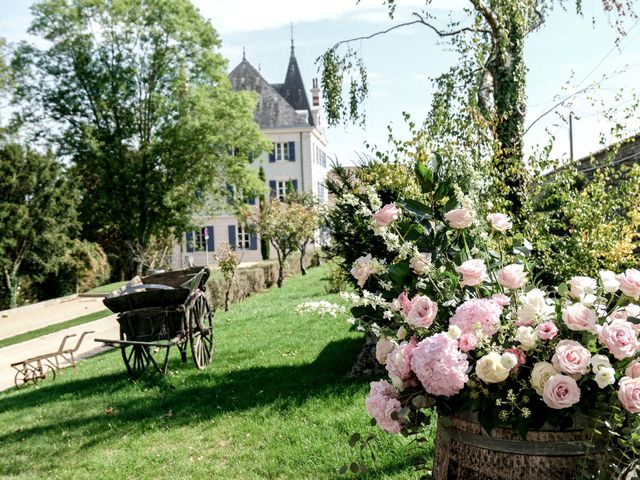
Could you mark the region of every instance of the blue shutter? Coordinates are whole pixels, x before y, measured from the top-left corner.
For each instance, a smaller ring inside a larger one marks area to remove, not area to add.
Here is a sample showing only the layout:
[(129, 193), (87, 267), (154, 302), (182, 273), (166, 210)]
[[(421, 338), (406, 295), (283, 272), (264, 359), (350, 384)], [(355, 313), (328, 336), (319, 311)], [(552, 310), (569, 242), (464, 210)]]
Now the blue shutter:
[(289, 161), (295, 161), (295, 142), (288, 142), (288, 149)]
[(293, 179), (292, 181), (293, 187), (295, 192), (298, 192), (298, 183), (296, 179)]
[(272, 146), (272, 150), (269, 154), (269, 161), (270, 163), (274, 163), (275, 161), (275, 143), (273, 143)]
[(215, 250), (214, 237), (214, 227), (212, 226), (208, 226), (204, 228), (206, 228), (208, 233), (207, 248), (209, 252), (214, 252)]
[(197, 200), (200, 200), (202, 197), (202, 192), (200, 190), (196, 190), (195, 192), (195, 196)]
[(192, 252), (194, 251), (193, 238), (193, 233), (192, 231), (188, 231), (187, 233), (186, 231), (186, 251), (188, 252)]
[(252, 234), (251, 236), (250, 234), (250, 250), (257, 250), (258, 248), (257, 236)]
[(229, 243), (232, 250), (235, 250), (237, 245), (236, 236), (236, 226), (234, 225), (229, 225), (228, 228)]
[(275, 180), (270, 180), (269, 182), (269, 186), (271, 190), (271, 198), (272, 198), (276, 197), (277, 193), (277, 185)]
[(254, 205), (256, 204), (256, 200), (255, 197), (250, 197), (252, 198), (247, 199), (247, 203), (250, 205)]

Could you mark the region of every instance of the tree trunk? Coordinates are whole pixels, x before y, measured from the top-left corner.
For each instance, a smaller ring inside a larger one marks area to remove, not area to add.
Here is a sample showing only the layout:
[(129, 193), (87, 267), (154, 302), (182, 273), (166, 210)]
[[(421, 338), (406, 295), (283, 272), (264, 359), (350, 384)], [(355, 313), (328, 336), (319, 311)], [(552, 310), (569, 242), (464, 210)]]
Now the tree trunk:
[(9, 292), (9, 308), (13, 309), (17, 307), (19, 291), (19, 286), (17, 274), (17, 268), (13, 268), (9, 271), (5, 268), (5, 279), (7, 288)]
[(231, 287), (230, 287), (226, 289), (225, 295), (224, 306), (225, 312), (229, 312), (228, 311), (229, 300)]
[(283, 286), (285, 269), (285, 263), (287, 258), (287, 254), (283, 251), (274, 243), (274, 247), (276, 248), (277, 256), (279, 264), (279, 270), (277, 282), (277, 287), (280, 288)]
[(304, 242), (300, 247), (299, 249), (301, 254), (300, 257), (300, 268), (302, 275), (306, 275), (307, 271), (305, 265), (305, 256), (306, 252), (307, 242)]

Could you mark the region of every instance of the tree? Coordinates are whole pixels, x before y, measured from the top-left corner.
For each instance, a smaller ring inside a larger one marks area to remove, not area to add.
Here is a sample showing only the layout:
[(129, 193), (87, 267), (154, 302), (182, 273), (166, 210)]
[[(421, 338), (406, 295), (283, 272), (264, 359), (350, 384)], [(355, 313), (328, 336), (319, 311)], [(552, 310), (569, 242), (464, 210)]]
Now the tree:
[(245, 185), (245, 192), (258, 184), (257, 176), (248, 169), (249, 160), (269, 147), (252, 118), (256, 100), (254, 94), (233, 92), (225, 72), (225, 61), (218, 51), (220, 42), (214, 29), (188, 0), (44, 0), (34, 5), (30, 32), (47, 40), (50, 47), (42, 49), (23, 43), (17, 50), (14, 63), (21, 77), (18, 99), (26, 106), (22, 121), (37, 122), (59, 133), (55, 137), (60, 155), (71, 159), (74, 174), (84, 188), (80, 210), (86, 239), (99, 241), (108, 253), (118, 255), (131, 267), (134, 248), (146, 248), (150, 240), (183, 231), (190, 225), (192, 210), (204, 206), (212, 195), (222, 196), (225, 182)]
[[(434, 17), (426, 11), (413, 13), (414, 20), (396, 25), (385, 31), (337, 43), (322, 56), (322, 85), (329, 124), (333, 124), (347, 118), (353, 121), (363, 121), (361, 105), (368, 92), (365, 67), (356, 50), (348, 48), (345, 54), (338, 54), (338, 49), (353, 42), (371, 38), (398, 28), (418, 24), (423, 25), (440, 38), (449, 40), (460, 56), (459, 62), (436, 80), (437, 91), (426, 128), (434, 138), (449, 136), (462, 137), (471, 130), (480, 130), (470, 134), (471, 141), (466, 143), (461, 137), (453, 140), (482, 154), (489, 150), (491, 157), (489, 170), (492, 180), (492, 188), (503, 208), (508, 208), (518, 221), (525, 216), (522, 203), (528, 178), (523, 152), (523, 138), (526, 109), (525, 95), (526, 67), (524, 60), (524, 44), (526, 36), (544, 23), (547, 13), (556, 5), (565, 6), (566, 0), (469, 0), (468, 17), (466, 22), (452, 22), (446, 30), (437, 27), (433, 21)], [(602, 0), (603, 8), (617, 15), (616, 27), (621, 35), (625, 32), (621, 18), (634, 15), (632, 1)], [(385, 0), (390, 18), (394, 16), (396, 0)], [(576, 10), (581, 14), (582, 0), (575, 0)]]
[(306, 251), (310, 242), (312, 242), (317, 234), (321, 224), (321, 205), (317, 198), (312, 193), (303, 193), (293, 192), (287, 194), (286, 202), (291, 205), (295, 204), (303, 206), (307, 211), (306, 220), (300, 232), (300, 237), (298, 245), (298, 249), (300, 253), (300, 267), (302, 275), (306, 275), (307, 272), (305, 264)]
[(56, 270), (59, 259), (63, 257), (78, 227), (76, 206), (78, 201), (78, 194), (67, 177), (67, 171), (49, 154), (43, 155), (15, 143), (5, 143), (0, 146), (0, 189), (3, 193), (0, 199), (0, 265), (3, 275), (3, 282), (9, 297), (1, 302), (14, 309), (18, 304), (22, 272), (28, 271), (36, 278)]
[(276, 251), (279, 264), (279, 273), (277, 283), (279, 288), (283, 286), (286, 261), (292, 253), (298, 249), (301, 242), (305, 235), (305, 228), (311, 221), (312, 214), (308, 208), (299, 203), (287, 203), (274, 198), (259, 211), (255, 224), (259, 235), (269, 241)]
[[(261, 256), (263, 260), (269, 260), (270, 256), (270, 245), (269, 240), (264, 238), (260, 237), (260, 246)], [(262, 192), (259, 197), (259, 210), (262, 211), (266, 202), (266, 196), (264, 192)], [(262, 166), (260, 166), (259, 171), (259, 178), (263, 185), (266, 181), (266, 176), (264, 170)]]

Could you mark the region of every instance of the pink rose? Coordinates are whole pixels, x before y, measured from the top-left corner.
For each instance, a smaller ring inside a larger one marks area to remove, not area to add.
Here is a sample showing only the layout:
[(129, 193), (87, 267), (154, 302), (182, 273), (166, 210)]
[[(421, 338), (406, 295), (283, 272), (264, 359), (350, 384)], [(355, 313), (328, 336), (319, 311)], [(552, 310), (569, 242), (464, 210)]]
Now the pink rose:
[(510, 299), (507, 295), (500, 293), (499, 293), (491, 295), (491, 300), (501, 306), (507, 306), (511, 303)]
[(512, 228), (512, 224), (509, 217), (507, 215), (500, 213), (494, 213), (487, 216), (487, 220), (490, 222), (493, 229), (502, 233), (506, 232)]
[(554, 323), (550, 321), (548, 321), (538, 325), (537, 328), (538, 333), (538, 337), (544, 340), (550, 340), (554, 338), (557, 334), (558, 330)]
[(597, 288), (597, 284), (596, 280), (590, 277), (582, 276), (575, 276), (570, 279), (568, 283), (570, 287), (570, 294), (573, 298), (577, 299), (581, 299), (587, 295), (592, 295), (596, 293)]
[(469, 368), (467, 356), (458, 349), (458, 342), (450, 337), (447, 333), (440, 333), (431, 337), (427, 337), (419, 343), (413, 353), (411, 367), (427, 392), (432, 395), (452, 396), (460, 392), (463, 388), (468, 379), (467, 372)]
[(526, 278), (527, 274), (524, 271), (524, 266), (521, 264), (512, 264), (504, 267), (497, 272), (497, 280), (499, 284), (509, 289), (514, 289), (521, 288), (526, 282)]
[(581, 392), (575, 380), (569, 376), (561, 374), (557, 374), (551, 376), (544, 386), (543, 400), (548, 407), (555, 409), (561, 409), (570, 407), (579, 402), (580, 398)]
[(455, 313), (451, 318), (449, 322), (451, 326), (458, 326), (463, 334), (473, 334), (474, 336), (483, 335), (489, 337), (493, 336), (497, 332), (500, 322), (500, 318), (503, 308), (491, 299), (472, 299), (466, 301), (457, 308)]
[[(410, 342), (403, 342), (394, 349), (387, 357), (386, 369), (388, 372), (394, 386), (400, 389), (404, 389), (405, 383), (409, 383), (413, 376), (413, 372), (411, 370), (411, 360), (417, 344), (417, 339), (413, 336)], [(413, 383), (415, 384), (415, 378)]]
[(515, 348), (508, 348), (504, 350), (504, 353), (509, 353), (514, 354), (517, 360), (517, 364), (516, 369), (518, 365), (519, 366), (524, 365), (526, 362), (526, 357), (525, 353), (521, 349)]
[(483, 260), (473, 259), (464, 262), (460, 267), (456, 267), (456, 271), (461, 274), (462, 274), (463, 278), (460, 284), (461, 287), (468, 286), (476, 286), (481, 284), (486, 274), (486, 267)]
[(640, 271), (636, 269), (627, 269), (624, 273), (620, 274), (616, 277), (620, 284), (620, 290), (625, 294), (635, 299), (636, 300), (640, 300)]
[(377, 262), (373, 260), (371, 254), (358, 258), (354, 263), (354, 265), (350, 273), (358, 281), (357, 283), (359, 287), (363, 287), (366, 282), (370, 276), (378, 271), (379, 269)]
[(624, 408), (629, 412), (639, 414), (640, 412), (640, 377), (636, 378), (633, 378), (625, 376), (620, 379), (619, 384), (618, 397)]
[(381, 226), (385, 226), (395, 221), (399, 218), (401, 211), (400, 209), (396, 207), (395, 203), (391, 203), (386, 205), (376, 212), (373, 216), (373, 218), (377, 225)]
[(406, 317), (408, 314), (411, 308), (411, 301), (408, 297), (406, 293), (407, 292), (403, 292), (398, 296), (397, 300), (399, 308), (399, 310), (401, 310), (403, 316)]
[(610, 323), (606, 324), (599, 329), (598, 337), (601, 343), (605, 345), (610, 352), (616, 359), (621, 360), (625, 358), (633, 357), (640, 349), (640, 345), (633, 324), (625, 320), (615, 320)]
[(444, 215), (446, 220), (448, 221), (451, 228), (458, 229), (463, 229), (469, 227), (472, 223), (472, 218), (470, 213), (468, 209), (462, 208), (458, 208), (460, 209), (455, 209), (448, 212)]
[(561, 340), (556, 347), (556, 350), (552, 358), (552, 364), (556, 370), (572, 375), (580, 375), (588, 373), (591, 357), (590, 352), (578, 342), (573, 340)]
[(472, 333), (465, 333), (460, 336), (459, 341), (459, 347), (462, 352), (468, 352), (474, 349), (478, 345), (479, 341), (478, 337)]
[(403, 425), (403, 422), (391, 419), (391, 413), (399, 411), (402, 407), (400, 402), (397, 398), (397, 393), (393, 387), (386, 381), (382, 380), (377, 382), (372, 382), (370, 393), (365, 402), (368, 413), (375, 418), (378, 426), (389, 433), (399, 433)]
[(406, 321), (413, 326), (427, 328), (432, 324), (436, 316), (438, 309), (437, 304), (427, 297), (418, 295), (411, 300), (411, 307), (406, 317)]
[(595, 333), (596, 329), (597, 317), (595, 312), (580, 303), (576, 303), (571, 305), (570, 305), (564, 309), (562, 319), (570, 330), (579, 331), (586, 330)]
[(640, 378), (640, 360), (637, 360), (628, 365), (625, 371), (625, 375), (632, 378)]

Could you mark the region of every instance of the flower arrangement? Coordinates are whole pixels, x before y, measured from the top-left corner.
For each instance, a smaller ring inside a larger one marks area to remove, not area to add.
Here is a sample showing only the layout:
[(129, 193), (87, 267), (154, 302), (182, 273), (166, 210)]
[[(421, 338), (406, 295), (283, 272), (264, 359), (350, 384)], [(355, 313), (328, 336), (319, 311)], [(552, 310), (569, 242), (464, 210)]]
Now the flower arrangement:
[[(519, 234), (511, 235), (513, 226), (507, 214), (497, 212), (480, 219), (451, 186), (438, 183), (429, 167), (419, 164), (415, 169), (428, 202), (405, 199), (382, 206), (370, 216), (371, 235), (382, 237), (388, 251), (397, 254), (392, 262), (382, 261), (367, 251), (354, 263), (352, 273), (362, 290), (360, 295), (351, 295), (353, 320), (360, 329), (371, 330), (379, 336), (375, 356), (386, 369), (389, 378), (373, 382), (365, 406), (380, 428), (391, 433), (414, 433), (428, 418), (423, 411), (432, 406), (445, 415), (474, 411), (485, 430), (491, 431), (494, 426), (509, 426), (523, 435), (547, 422), (560, 426), (569, 426), (575, 416), (582, 415), (623, 428), (639, 424), (640, 408), (640, 271), (631, 268), (621, 273), (601, 271), (598, 278), (576, 276), (559, 285), (538, 285), (530, 259), (530, 244)], [(638, 441), (638, 431), (621, 435), (627, 446)], [(610, 418), (602, 418), (603, 405)]]

